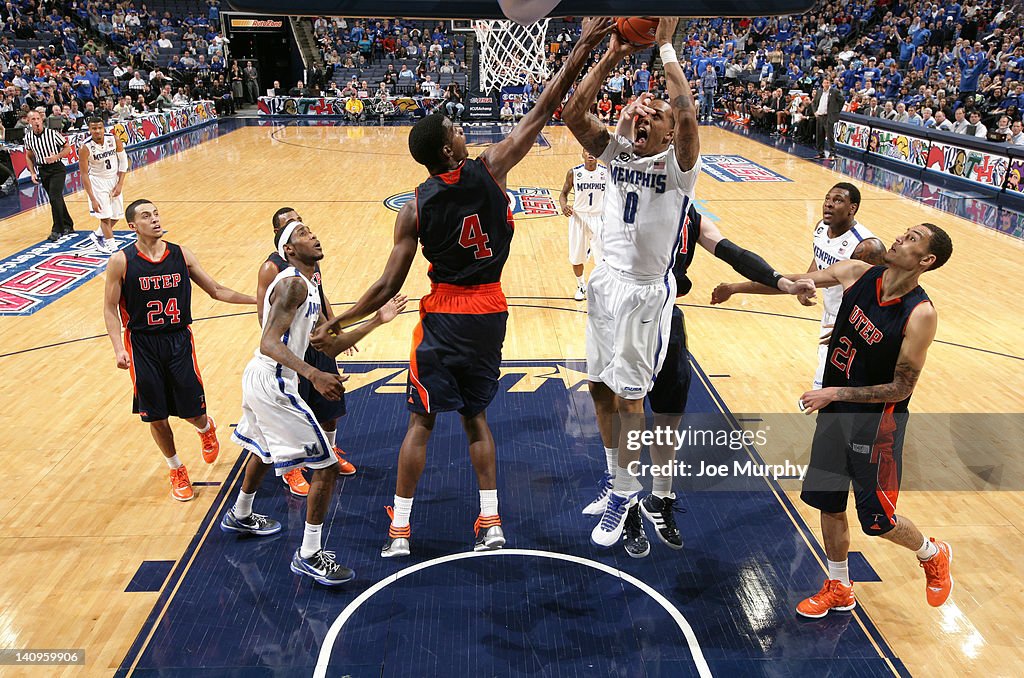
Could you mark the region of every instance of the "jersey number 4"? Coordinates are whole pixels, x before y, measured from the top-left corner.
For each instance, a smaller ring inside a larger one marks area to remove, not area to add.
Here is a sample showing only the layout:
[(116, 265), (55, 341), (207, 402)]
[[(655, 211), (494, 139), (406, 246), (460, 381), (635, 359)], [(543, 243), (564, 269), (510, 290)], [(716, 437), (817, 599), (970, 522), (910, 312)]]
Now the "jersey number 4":
[(478, 260), (491, 257), (493, 252), (487, 245), (489, 241), (489, 236), (483, 231), (478, 214), (474, 214), (464, 218), (459, 242), (462, 247), (474, 249), (474, 258)]
[(154, 300), (147, 303), (147, 321), (149, 326), (159, 326), (165, 323), (163, 316), (169, 317), (171, 324), (178, 324), (180, 321), (180, 312), (178, 308), (176, 298), (171, 298), (164, 303), (160, 300)]

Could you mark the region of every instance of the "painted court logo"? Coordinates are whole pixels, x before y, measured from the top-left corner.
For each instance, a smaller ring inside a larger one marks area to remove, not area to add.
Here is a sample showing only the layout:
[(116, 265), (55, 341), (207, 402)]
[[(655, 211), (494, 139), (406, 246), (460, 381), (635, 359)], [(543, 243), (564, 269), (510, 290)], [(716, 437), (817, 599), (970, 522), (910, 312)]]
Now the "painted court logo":
[(790, 182), (791, 180), (769, 169), (738, 155), (703, 155), (702, 160), (702, 171), (721, 182)]
[[(91, 279), (105, 269), (108, 255), (99, 252), (89, 239), (88, 232), (77, 232), (63, 237), (56, 242), (45, 242), (23, 250), (0, 261), (0, 316), (15, 315), (30, 315)], [(134, 234), (129, 232), (114, 233), (120, 247), (134, 240)]]
[[(521, 218), (536, 218), (556, 216), (561, 213), (556, 200), (554, 198), (550, 189), (534, 187), (520, 187), (507, 189), (514, 216)], [(384, 205), (389, 209), (397, 212), (408, 202), (414, 198), (414, 192), (410, 191), (390, 196), (384, 201)]]

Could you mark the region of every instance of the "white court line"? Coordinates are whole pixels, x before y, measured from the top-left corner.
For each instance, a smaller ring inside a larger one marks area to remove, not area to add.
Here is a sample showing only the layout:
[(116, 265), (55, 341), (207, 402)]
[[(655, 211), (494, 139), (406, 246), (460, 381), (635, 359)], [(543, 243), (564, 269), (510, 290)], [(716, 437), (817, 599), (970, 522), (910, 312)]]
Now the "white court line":
[(692, 628), (683, 615), (667, 598), (646, 583), (629, 574), (599, 562), (576, 556), (553, 552), (523, 549), (500, 549), (502, 550), (457, 553), (416, 564), (399, 571), (379, 581), (361, 594), (347, 606), (332, 624), (324, 640), (312, 678), (326, 678), (332, 650), (343, 627), (360, 606), (385, 587), (411, 574), (430, 567), (467, 558), (512, 555), (541, 557), (572, 562), (598, 570), (619, 578), (644, 592), (661, 605), (675, 621), (685, 637), (698, 672), (702, 678), (710, 678), (712, 675)]

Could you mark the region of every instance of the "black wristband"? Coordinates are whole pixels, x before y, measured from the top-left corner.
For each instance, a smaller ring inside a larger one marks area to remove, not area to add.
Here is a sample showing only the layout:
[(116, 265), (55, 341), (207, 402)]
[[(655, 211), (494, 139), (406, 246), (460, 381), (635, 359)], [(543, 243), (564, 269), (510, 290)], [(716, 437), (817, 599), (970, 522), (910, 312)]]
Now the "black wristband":
[(763, 284), (773, 289), (778, 289), (778, 282), (783, 276), (772, 268), (766, 261), (757, 254), (739, 247), (727, 239), (722, 239), (715, 248), (715, 256), (730, 264), (739, 274), (752, 281)]

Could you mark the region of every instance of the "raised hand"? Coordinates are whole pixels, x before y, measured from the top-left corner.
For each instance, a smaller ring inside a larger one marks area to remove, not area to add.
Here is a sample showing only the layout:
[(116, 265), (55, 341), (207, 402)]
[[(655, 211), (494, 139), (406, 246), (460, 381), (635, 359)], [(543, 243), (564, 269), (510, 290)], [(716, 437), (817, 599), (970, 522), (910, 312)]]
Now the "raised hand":
[(591, 46), (597, 46), (613, 29), (615, 25), (614, 19), (607, 17), (594, 17), (592, 18), (584, 18), (582, 22), (582, 29), (580, 42)]
[(378, 310), (377, 315), (382, 325), (389, 322), (403, 312), (406, 306), (408, 299), (407, 295), (397, 294), (382, 307)]
[(671, 44), (673, 36), (679, 21), (678, 17), (660, 17), (658, 26), (656, 32), (655, 42), (659, 47), (664, 44)]

